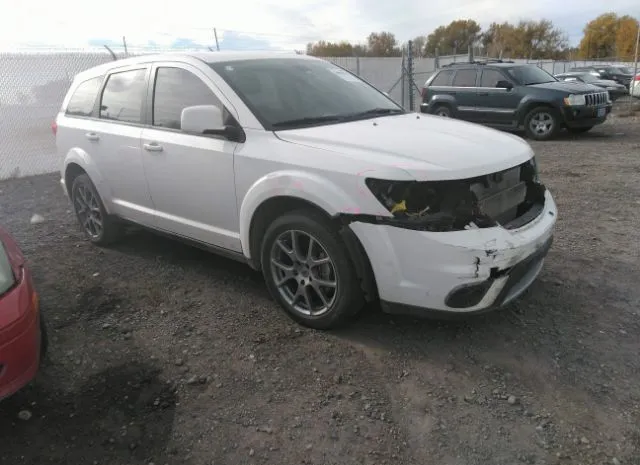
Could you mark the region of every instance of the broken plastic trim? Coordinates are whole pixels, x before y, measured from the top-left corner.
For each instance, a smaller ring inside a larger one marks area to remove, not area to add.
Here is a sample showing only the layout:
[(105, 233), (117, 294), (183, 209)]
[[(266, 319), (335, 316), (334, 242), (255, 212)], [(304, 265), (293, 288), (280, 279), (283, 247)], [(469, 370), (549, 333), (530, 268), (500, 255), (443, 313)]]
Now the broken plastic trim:
[(365, 184), (376, 198), (394, 217), (389, 217), (361, 214), (339, 214), (340, 219), (346, 224), (357, 221), (361, 222), (388, 225), (410, 229), (437, 232), (493, 227), (500, 225), (507, 229), (515, 229), (523, 226), (537, 217), (543, 211), (546, 187), (539, 182), (535, 158), (524, 163), (509, 169), (487, 175), (459, 180), (447, 181), (395, 181), (367, 178)]

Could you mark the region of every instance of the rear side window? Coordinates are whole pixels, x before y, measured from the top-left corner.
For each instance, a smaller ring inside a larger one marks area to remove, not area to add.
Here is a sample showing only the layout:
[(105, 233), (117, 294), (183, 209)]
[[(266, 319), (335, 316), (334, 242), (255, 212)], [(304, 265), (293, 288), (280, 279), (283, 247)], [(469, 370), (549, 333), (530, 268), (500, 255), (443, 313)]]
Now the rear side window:
[(453, 87), (476, 87), (476, 74), (477, 74), (475, 69), (463, 69), (457, 71), (454, 78), (453, 83)]
[(497, 87), (498, 82), (506, 80), (501, 73), (495, 70), (491, 69), (484, 69), (482, 72), (480, 87), (493, 88)]
[(447, 70), (439, 73), (434, 79), (430, 85), (433, 86), (450, 86), (451, 80), (452, 74), (453, 76), (453, 71), (451, 70)]
[(96, 77), (83, 82), (78, 86), (70, 99), (65, 114), (73, 116), (82, 116), (87, 117), (92, 116), (95, 101), (102, 81), (102, 77)]
[(146, 75), (146, 69), (139, 69), (111, 74), (108, 79), (103, 92), (100, 109), (100, 118), (131, 123), (142, 123), (142, 103), (145, 95), (146, 83), (145, 77)]
[(220, 108), (226, 116), (223, 106), (219, 100), (207, 85), (198, 77), (185, 69), (170, 67), (161, 67), (157, 70), (154, 90), (153, 107), (153, 125), (166, 128), (180, 129), (181, 115), (183, 109), (190, 106), (203, 105), (214, 105)]

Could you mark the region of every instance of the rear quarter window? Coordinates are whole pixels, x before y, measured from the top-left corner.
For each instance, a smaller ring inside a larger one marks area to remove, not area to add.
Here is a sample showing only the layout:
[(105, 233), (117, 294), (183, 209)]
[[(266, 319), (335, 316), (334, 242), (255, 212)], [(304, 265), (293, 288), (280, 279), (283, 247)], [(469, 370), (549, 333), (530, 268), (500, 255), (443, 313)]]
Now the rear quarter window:
[(451, 84), (451, 79), (453, 75), (453, 71), (451, 70), (444, 70), (446, 71), (441, 71), (433, 80), (430, 85), (431, 86), (450, 86)]
[(92, 116), (93, 111), (96, 98), (98, 94), (103, 77), (101, 76), (84, 81), (77, 87), (70, 99), (66, 109), (66, 115), (87, 117)]

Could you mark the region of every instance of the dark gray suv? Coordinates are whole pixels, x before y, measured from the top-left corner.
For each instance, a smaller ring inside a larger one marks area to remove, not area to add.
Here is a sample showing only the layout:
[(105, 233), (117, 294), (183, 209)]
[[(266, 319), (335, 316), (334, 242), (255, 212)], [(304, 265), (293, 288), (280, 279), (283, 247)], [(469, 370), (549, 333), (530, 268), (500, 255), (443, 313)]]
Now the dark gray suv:
[(539, 67), (495, 60), (486, 62), (454, 63), (435, 72), (426, 82), (422, 92), (421, 112), (465, 120), (507, 130), (524, 130), (529, 138), (537, 140), (547, 140), (553, 138), (563, 127), (574, 133), (583, 133), (604, 122), (611, 110), (612, 104), (607, 91), (595, 86), (579, 82), (562, 82)]

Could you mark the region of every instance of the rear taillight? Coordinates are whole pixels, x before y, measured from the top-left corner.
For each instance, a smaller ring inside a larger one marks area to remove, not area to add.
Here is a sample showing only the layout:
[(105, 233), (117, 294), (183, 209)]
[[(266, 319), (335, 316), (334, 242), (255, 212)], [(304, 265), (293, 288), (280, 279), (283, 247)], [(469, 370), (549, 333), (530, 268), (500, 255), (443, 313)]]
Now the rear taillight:
[(634, 81), (640, 81), (640, 74), (639, 74), (635, 76)]
[(57, 133), (58, 125), (57, 127), (57, 122), (54, 120), (51, 124), (51, 129), (54, 135), (54, 137)]

